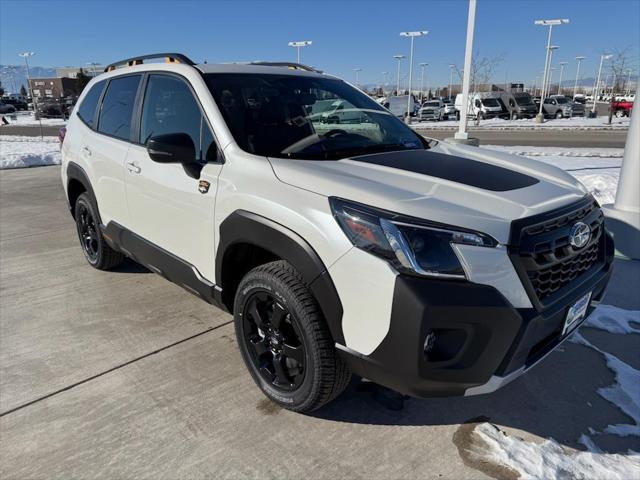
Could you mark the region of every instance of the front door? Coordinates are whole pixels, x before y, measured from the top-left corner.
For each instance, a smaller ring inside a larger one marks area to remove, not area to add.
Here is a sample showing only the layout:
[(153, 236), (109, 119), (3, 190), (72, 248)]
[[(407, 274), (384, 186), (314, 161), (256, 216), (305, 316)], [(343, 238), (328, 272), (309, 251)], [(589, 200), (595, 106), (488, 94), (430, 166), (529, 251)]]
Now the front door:
[[(194, 266), (203, 277), (214, 281), (214, 210), (217, 182), (222, 166), (211, 129), (189, 85), (179, 76), (167, 74), (151, 74), (148, 78), (143, 100), (138, 144), (130, 147), (125, 164), (125, 173), (128, 207), (135, 233), (164, 250)], [(203, 166), (199, 179), (191, 178), (180, 163), (156, 163), (149, 156), (145, 146), (150, 137), (170, 133), (187, 133), (194, 142), (197, 158)]]

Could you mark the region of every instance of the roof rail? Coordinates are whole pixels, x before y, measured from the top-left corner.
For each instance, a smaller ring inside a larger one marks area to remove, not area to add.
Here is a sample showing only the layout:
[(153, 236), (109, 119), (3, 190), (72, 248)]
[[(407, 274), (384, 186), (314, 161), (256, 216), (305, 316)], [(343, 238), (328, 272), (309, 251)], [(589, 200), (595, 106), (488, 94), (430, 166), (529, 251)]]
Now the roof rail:
[(250, 62), (250, 65), (269, 66), (280, 67), (284, 67), (295, 70), (301, 70), (311, 72), (319, 73), (323, 73), (322, 71), (312, 67), (303, 64), (292, 62), (274, 62), (258, 61)]
[(193, 61), (184, 55), (179, 53), (158, 53), (134, 57), (112, 63), (105, 68), (104, 72), (114, 71), (116, 68), (143, 64), (145, 60), (164, 58), (166, 63), (183, 63), (192, 66), (196, 64)]

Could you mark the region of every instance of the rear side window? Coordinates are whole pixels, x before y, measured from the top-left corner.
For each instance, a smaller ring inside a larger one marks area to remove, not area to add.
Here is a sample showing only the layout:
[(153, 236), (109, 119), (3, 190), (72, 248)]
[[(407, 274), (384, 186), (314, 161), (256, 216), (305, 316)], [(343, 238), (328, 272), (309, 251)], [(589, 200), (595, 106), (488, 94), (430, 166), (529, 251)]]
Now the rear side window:
[(141, 76), (136, 75), (111, 79), (101, 107), (98, 128), (99, 132), (129, 141), (130, 136), (132, 117), (136, 95)]
[(95, 111), (106, 82), (105, 81), (101, 81), (92, 86), (84, 98), (78, 110), (78, 115), (90, 128), (94, 128), (95, 124), (94, 125)]

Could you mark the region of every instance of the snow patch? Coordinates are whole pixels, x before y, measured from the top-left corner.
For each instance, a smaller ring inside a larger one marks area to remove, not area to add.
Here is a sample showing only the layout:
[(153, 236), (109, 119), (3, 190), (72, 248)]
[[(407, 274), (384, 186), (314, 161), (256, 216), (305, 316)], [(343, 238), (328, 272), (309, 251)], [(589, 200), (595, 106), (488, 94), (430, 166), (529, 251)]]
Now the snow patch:
[(611, 454), (604, 454), (586, 437), (585, 444), (590, 451), (584, 452), (569, 452), (551, 438), (539, 444), (510, 436), (490, 423), (481, 423), (473, 430), (483, 441), (484, 447), (476, 447), (473, 453), (483, 460), (488, 460), (518, 471), (521, 479), (545, 479), (560, 478), (582, 480), (600, 479), (625, 480), (640, 478), (640, 454), (631, 451), (629, 455)]
[(61, 163), (61, 155), (58, 141), (56, 137), (42, 137), (0, 136), (0, 169), (20, 168), (49, 165), (56, 165)]
[(46, 126), (57, 126), (55, 125), (63, 126), (67, 124), (67, 120), (60, 118), (43, 118), (39, 120), (36, 120), (33, 112), (18, 112), (11, 114), (3, 114), (3, 115), (10, 125), (29, 126), (37, 126), (41, 125)]

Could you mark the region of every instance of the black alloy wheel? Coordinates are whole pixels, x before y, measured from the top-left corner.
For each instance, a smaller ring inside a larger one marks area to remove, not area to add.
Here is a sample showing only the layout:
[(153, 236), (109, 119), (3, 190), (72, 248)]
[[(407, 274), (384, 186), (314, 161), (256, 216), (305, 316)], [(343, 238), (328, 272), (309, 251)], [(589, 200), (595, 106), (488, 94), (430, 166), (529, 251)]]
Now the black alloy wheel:
[(243, 315), (243, 333), (253, 363), (262, 378), (276, 389), (282, 391), (289, 391), (296, 390), (302, 384), (305, 374), (305, 362), (306, 350), (299, 329), (287, 308), (274, 297), (272, 293), (265, 290), (254, 292), (245, 304)]
[(91, 212), (86, 204), (80, 203), (78, 206), (76, 223), (81, 244), (85, 254), (90, 262), (92, 264), (97, 262), (99, 253), (99, 240), (96, 222)]

